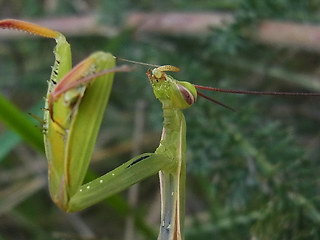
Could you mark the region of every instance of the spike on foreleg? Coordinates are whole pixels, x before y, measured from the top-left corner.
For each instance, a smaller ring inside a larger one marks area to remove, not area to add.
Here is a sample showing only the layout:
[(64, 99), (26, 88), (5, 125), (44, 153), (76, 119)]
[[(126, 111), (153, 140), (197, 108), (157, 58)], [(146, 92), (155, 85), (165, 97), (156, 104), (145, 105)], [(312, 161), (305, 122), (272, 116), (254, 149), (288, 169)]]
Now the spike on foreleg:
[(46, 121), (45, 121), (39, 117), (34, 114), (29, 112), (28, 115), (29, 115), (40, 123), (39, 125), (33, 125), (37, 128), (44, 134), (48, 133), (47, 132), (47, 128), (45, 127), (46, 123)]
[(29, 112), (28, 115), (35, 119), (36, 120), (41, 124), (44, 125), (45, 123), (45, 121), (39, 117), (34, 114)]

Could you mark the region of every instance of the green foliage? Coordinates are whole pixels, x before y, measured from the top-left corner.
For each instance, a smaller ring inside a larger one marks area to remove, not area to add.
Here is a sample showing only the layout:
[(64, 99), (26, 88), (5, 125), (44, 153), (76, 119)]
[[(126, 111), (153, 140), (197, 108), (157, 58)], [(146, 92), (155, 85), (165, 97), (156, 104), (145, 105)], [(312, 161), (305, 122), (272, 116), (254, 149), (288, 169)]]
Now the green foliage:
[[(318, 110), (319, 102), (317, 98), (296, 98), (228, 95), (215, 93), (207, 94), (236, 109), (235, 113), (201, 99), (190, 109), (186, 111), (188, 156), (186, 239), (240, 239), (292, 239), (320, 239), (320, 206), (319, 183), (320, 134)], [(145, 11), (190, 10), (229, 10), (234, 14), (236, 20), (229, 28), (213, 29), (212, 34), (205, 38), (155, 36), (138, 39), (130, 32), (122, 32), (114, 38), (107, 39), (102, 37), (90, 36), (79, 38), (69, 38), (75, 58), (75, 64), (95, 50), (105, 50), (125, 58), (152, 63), (176, 65), (182, 69), (181, 73), (174, 74), (175, 78), (198, 84), (231, 89), (301, 91), (308, 79), (292, 82), (300, 73), (310, 77), (318, 75), (319, 53), (264, 45), (250, 40), (249, 36), (261, 19), (313, 23), (319, 23), (320, 4), (317, 0), (297, 1), (288, 0), (274, 1), (246, 0), (214, 1), (195, 1), (100, 1), (96, 8), (88, 1), (83, 1), (86, 10), (100, 12), (99, 18), (107, 23), (120, 24), (127, 12), (137, 10)], [(151, 135), (158, 141), (162, 123), (161, 108), (154, 98), (145, 76), (146, 68), (140, 68), (133, 73), (116, 75), (114, 88), (111, 97), (111, 105), (107, 111), (97, 148), (98, 152), (108, 146), (112, 146), (110, 161), (95, 162), (92, 167), (95, 174), (101, 174), (128, 159), (132, 133), (134, 129), (133, 122), (137, 101), (142, 98), (147, 106), (144, 115), (146, 122), (145, 136)], [(29, 39), (0, 42), (0, 91), (22, 109), (26, 109), (44, 97), (53, 57), (52, 52), (53, 43), (43, 40)], [(5, 212), (0, 229), (0, 239), (53, 239), (53, 232), (66, 233), (69, 238), (74, 232), (72, 225), (50, 202), (45, 187), (27, 194), (19, 207)], [(81, 214), (98, 237), (106, 235), (111, 239), (122, 239), (123, 217), (134, 213), (139, 220), (145, 219), (158, 189), (156, 177), (142, 183), (143, 188), (138, 205), (133, 213), (119, 200), (98, 205)], [(17, 188), (26, 190), (24, 183), (46, 174), (46, 166), (34, 171), (34, 152), (29, 160), (23, 158), (25, 152), (19, 145), (2, 161), (0, 177), (5, 173), (15, 177), (0, 181), (1, 186), (8, 194), (0, 193), (0, 211), (3, 201)], [(42, 1), (24, 1), (27, 7), (23, 8), (18, 1), (11, 1), (18, 4), (10, 10), (20, 17), (44, 16)], [(80, 8), (73, 3), (60, 1), (61, 5), (51, 14), (56, 15), (81, 13)], [(150, 238), (150, 228), (145, 227), (145, 222), (139, 223), (138, 229), (146, 239)], [(17, 169), (24, 169), (25, 175), (15, 175)], [(149, 144), (146, 151), (152, 151), (155, 146)], [(275, 74), (274, 69), (283, 71), (281, 75)]]

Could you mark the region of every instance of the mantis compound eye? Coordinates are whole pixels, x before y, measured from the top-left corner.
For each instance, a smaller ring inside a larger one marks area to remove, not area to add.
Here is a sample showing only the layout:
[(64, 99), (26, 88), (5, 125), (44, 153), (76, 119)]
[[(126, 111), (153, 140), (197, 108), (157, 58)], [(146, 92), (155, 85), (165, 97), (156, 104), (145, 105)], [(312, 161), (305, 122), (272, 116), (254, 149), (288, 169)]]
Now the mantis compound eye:
[(197, 99), (197, 92), (193, 84), (186, 82), (185, 82), (180, 81), (176, 83), (177, 89), (180, 93), (180, 97), (176, 99), (178, 99), (179, 100), (177, 106), (182, 109), (188, 108), (189, 107), (195, 103)]
[(178, 87), (181, 93), (188, 105), (190, 105), (194, 104), (196, 100), (196, 96), (195, 96), (185, 87), (183, 85), (177, 84)]

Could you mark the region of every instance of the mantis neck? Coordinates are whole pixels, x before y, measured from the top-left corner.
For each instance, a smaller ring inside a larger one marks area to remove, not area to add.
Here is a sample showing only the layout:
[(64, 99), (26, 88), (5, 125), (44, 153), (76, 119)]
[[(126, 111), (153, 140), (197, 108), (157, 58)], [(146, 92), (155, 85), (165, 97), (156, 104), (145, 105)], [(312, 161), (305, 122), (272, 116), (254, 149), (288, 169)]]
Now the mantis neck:
[(176, 108), (172, 108), (169, 102), (163, 101), (163, 109), (164, 125), (160, 144), (156, 151), (158, 153), (166, 154), (172, 163), (168, 169), (159, 172), (161, 195), (161, 218), (160, 233), (158, 238), (159, 240), (166, 239), (180, 239), (182, 238), (181, 234), (184, 221), (185, 195), (185, 178), (186, 164), (185, 160), (186, 142), (186, 129), (184, 116), (181, 110)]
[(156, 150), (158, 154), (161, 151), (166, 153), (169, 157), (173, 159), (177, 158), (177, 153), (180, 153), (181, 151), (185, 152), (186, 148), (185, 143), (185, 119), (183, 114), (181, 110), (176, 108), (172, 108), (169, 104), (163, 103), (163, 118), (164, 116), (162, 136), (160, 144), (157, 150)]

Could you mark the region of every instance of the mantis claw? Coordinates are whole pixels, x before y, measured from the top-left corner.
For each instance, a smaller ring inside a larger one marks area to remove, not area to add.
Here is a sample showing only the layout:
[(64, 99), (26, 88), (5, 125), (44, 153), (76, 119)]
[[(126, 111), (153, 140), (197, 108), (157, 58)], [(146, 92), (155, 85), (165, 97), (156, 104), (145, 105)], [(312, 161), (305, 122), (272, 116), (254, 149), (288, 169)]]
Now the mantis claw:
[(48, 38), (53, 38), (55, 39), (61, 35), (60, 33), (45, 27), (27, 22), (19, 20), (13, 19), (5, 19), (0, 21), (0, 28), (7, 29), (11, 29), (20, 30), (33, 34)]

